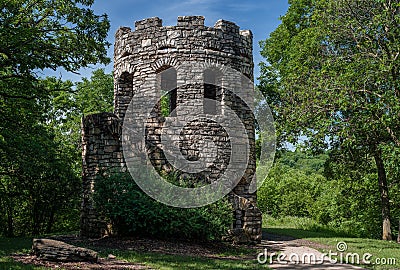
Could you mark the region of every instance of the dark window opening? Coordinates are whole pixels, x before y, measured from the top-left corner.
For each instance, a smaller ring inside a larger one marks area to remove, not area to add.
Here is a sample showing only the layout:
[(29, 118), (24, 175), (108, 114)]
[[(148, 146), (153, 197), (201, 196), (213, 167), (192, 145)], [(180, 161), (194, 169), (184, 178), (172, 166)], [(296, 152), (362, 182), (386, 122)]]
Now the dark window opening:
[(222, 77), (219, 71), (217, 71), (210, 69), (206, 69), (204, 72), (204, 97), (203, 108), (204, 114), (209, 114), (214, 115), (218, 114), (220, 110), (221, 92), (221, 79)]
[(133, 75), (127, 72), (123, 72), (117, 81), (118, 87), (117, 85), (118, 89), (116, 95), (121, 96), (127, 96), (132, 97), (133, 93)]
[(118, 115), (121, 119), (125, 117), (125, 112), (128, 106), (126, 103), (125, 98), (128, 97), (131, 99), (133, 95), (133, 76), (132, 74), (127, 72), (123, 72), (117, 81), (117, 89), (114, 93), (114, 113)]
[(159, 84), (161, 92), (160, 105), (160, 115), (165, 117), (172, 116), (176, 116), (176, 111), (175, 111), (177, 104), (177, 74), (175, 68), (168, 67), (159, 72)]

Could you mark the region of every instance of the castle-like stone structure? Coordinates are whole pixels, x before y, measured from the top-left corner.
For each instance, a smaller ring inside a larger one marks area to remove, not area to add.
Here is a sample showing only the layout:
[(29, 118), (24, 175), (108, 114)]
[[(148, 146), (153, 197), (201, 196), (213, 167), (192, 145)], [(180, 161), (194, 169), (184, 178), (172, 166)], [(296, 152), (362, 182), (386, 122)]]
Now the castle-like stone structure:
[[(236, 180), (237, 184), (228, 196), (234, 207), (234, 223), (229, 233), (236, 242), (257, 242), (261, 240), (261, 214), (256, 206), (256, 194), (248, 191), (255, 174), (255, 122), (252, 110), (247, 104), (253, 104), (254, 95), (252, 85), (253, 76), (252, 35), (248, 30), (240, 30), (238, 26), (231, 22), (220, 20), (212, 27), (205, 26), (203, 16), (183, 16), (178, 18), (177, 26), (163, 26), (160, 18), (151, 18), (136, 22), (134, 31), (127, 27), (121, 27), (115, 35), (114, 58), (114, 113), (104, 113), (86, 116), (82, 121), (83, 169), (83, 199), (81, 217), (81, 235), (94, 238), (102, 236), (106, 231), (107, 225), (98, 215), (94, 206), (93, 195), (96, 179), (101, 171), (113, 168), (122, 169), (126, 167), (122, 147), (122, 126), (127, 115), (127, 109), (132, 100), (139, 97), (152, 96), (162, 97), (162, 89), (168, 89), (166, 115), (160, 102), (151, 109), (151, 116), (147, 120), (145, 137), (148, 157), (157, 171), (172, 172), (181, 177), (193, 179), (199, 182), (210, 183), (218, 180), (228, 167), (231, 157), (231, 152), (238, 145), (233, 145), (226, 130), (219, 125), (217, 120), (226, 118), (227, 108), (235, 112), (245, 128), (248, 148), (244, 151), (249, 157), (244, 173)], [(162, 130), (166, 122), (177, 122), (186, 120), (185, 116), (192, 113), (190, 105), (202, 104), (204, 109), (202, 117), (188, 123), (174, 141), (185, 158), (190, 161), (198, 160), (201, 155), (207, 155), (207, 150), (199, 149), (196, 145), (205, 140), (212, 141), (218, 150), (202, 172), (188, 173), (175, 168), (166, 158), (161, 139)], [(200, 63), (202, 69), (194, 71), (180, 68), (183, 63)], [(194, 77), (202, 78), (202, 83), (197, 81), (188, 85), (183, 78), (187, 78), (188, 74), (195, 72)], [(243, 75), (242, 78), (225, 72), (218, 67), (228, 67)], [(144, 82), (149, 78), (156, 78), (157, 83), (152, 87), (143, 88)], [(240, 95), (230, 90), (229, 87), (238, 88)], [(139, 113), (136, 117), (145, 117)]]

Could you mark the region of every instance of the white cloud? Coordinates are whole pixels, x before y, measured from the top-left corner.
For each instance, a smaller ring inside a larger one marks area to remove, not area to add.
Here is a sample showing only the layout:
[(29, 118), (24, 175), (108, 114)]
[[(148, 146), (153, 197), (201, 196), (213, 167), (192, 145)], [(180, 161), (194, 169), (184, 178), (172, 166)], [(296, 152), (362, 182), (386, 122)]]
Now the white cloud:
[(237, 3), (239, 2), (233, 3), (231, 3), (227, 4), (227, 7), (232, 11), (248, 12), (263, 9), (261, 10), (265, 10), (268, 9), (270, 5), (268, 5), (264, 2), (265, 3), (259, 3), (251, 1), (252, 2), (243, 2)]
[(164, 17), (166, 22), (175, 24), (176, 18), (177, 16), (192, 15), (201, 15), (205, 16), (207, 22), (213, 24), (219, 19), (223, 18), (224, 14), (216, 10), (216, 6), (221, 5), (222, 1), (208, 0), (189, 0), (181, 1), (177, 1), (173, 1), (169, 2), (169, 5), (166, 10), (169, 12), (162, 12), (164, 13), (168, 13), (168, 18)]

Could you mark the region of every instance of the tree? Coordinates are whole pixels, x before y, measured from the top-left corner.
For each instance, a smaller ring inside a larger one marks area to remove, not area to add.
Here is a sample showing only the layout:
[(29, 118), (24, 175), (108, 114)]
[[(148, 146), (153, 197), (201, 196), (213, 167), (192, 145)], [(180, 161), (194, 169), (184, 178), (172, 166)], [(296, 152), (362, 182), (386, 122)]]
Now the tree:
[(110, 45), (106, 40), (107, 35), (110, 25), (106, 15), (96, 16), (89, 7), (94, 0), (10, 0), (3, 1), (0, 13), (0, 80), (1, 84), (0, 91), (0, 98), (22, 98), (31, 99), (40, 97), (44, 89), (40, 87), (25, 87), (29, 86), (35, 86), (37, 72), (47, 68), (55, 70), (61, 67), (70, 72), (77, 72), (79, 68), (98, 63), (108, 63), (107, 52), (106, 48)]
[(95, 15), (90, 7), (94, 0), (10, 0), (2, 2), (0, 12), (0, 209), (1, 215), (0, 222), (5, 224), (3, 232), (8, 235), (31, 233), (35, 234), (51, 231), (59, 218), (67, 213), (66, 208), (72, 206), (69, 210), (74, 209), (80, 189), (78, 174), (73, 164), (77, 160), (65, 146), (55, 126), (63, 121), (62, 117), (54, 118), (51, 114), (55, 96), (72, 91), (72, 84), (68, 82), (64, 83), (54, 79), (41, 80), (38, 75), (44, 70), (62, 68), (70, 72), (76, 72), (81, 68), (93, 64), (110, 62), (106, 55), (109, 44), (106, 40), (109, 22), (106, 15)]
[(264, 93), (275, 114), (275, 118), (279, 122), (278, 131), (280, 139), (295, 143), (300, 136), (306, 136), (308, 145), (314, 150), (331, 147), (347, 153), (351, 158), (361, 162), (367, 159), (373, 159), (378, 173), (378, 181), (381, 200), (382, 228), (382, 239), (391, 240), (389, 192), (386, 165), (388, 161), (384, 152), (388, 147), (394, 149), (399, 148), (400, 124), (399, 60), (400, 54), (400, 5), (398, 1), (382, 0), (291, 0), (288, 12), (281, 18), (282, 22), (266, 41), (261, 42), (262, 54), (268, 62), (261, 65), (260, 88)]
[(48, 105), (46, 122), (56, 130), (57, 135), (66, 151), (71, 154), (76, 162), (76, 166), (80, 173), (81, 165), (81, 149), (80, 145), (81, 139), (81, 118), (85, 115), (102, 112), (112, 112), (113, 108), (113, 75), (105, 73), (103, 69), (98, 69), (92, 72), (91, 78), (83, 78), (81, 82), (73, 84), (70, 82), (63, 82), (54, 78), (47, 78), (46, 83), (56, 89), (70, 89), (67, 91), (60, 91), (54, 92)]
[(90, 79), (84, 78), (82, 82), (74, 84), (68, 81), (64, 82), (55, 78), (47, 78), (37, 82), (49, 89), (62, 89), (66, 91), (50, 91), (51, 95), (46, 98), (42, 98), (39, 103), (35, 100), (21, 98), (11, 99), (8, 103), (4, 103), (4, 114), (0, 115), (0, 119), (14, 119), (8, 123), (7, 129), (2, 130), (0, 144), (0, 212), (3, 213), (0, 223), (5, 223), (3, 233), (9, 236), (30, 233), (36, 234), (50, 232), (54, 229), (75, 229), (79, 216), (81, 161), (80, 134), (80, 123), (82, 115), (102, 111), (110, 111), (112, 107), (113, 91), (113, 79), (111, 74), (106, 74), (100, 69), (95, 71)]
[[(9, 236), (28, 233), (38, 234), (51, 231), (59, 218), (70, 211), (68, 208), (76, 204), (80, 188), (79, 176), (73, 170), (71, 157), (57, 140), (54, 130), (39, 118), (42, 106), (33, 100), (17, 99), (12, 102), (4, 103), (4, 110), (0, 117), (4, 119), (12, 119), (7, 124), (7, 128), (1, 128), (0, 151), (0, 210), (4, 218), (4, 222), (3, 233)], [(28, 105), (33, 106), (28, 109)]]

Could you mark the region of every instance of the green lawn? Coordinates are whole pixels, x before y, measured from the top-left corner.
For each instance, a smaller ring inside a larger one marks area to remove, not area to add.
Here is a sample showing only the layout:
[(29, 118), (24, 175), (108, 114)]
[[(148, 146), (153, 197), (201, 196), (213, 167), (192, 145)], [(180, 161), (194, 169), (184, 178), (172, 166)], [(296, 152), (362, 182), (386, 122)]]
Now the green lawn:
[(375, 264), (367, 268), (379, 270), (400, 269), (400, 245), (393, 241), (385, 241), (373, 239), (355, 238), (343, 233), (320, 226), (310, 219), (304, 218), (297, 218), (289, 217), (281, 219), (274, 219), (270, 217), (264, 217), (264, 225), (268, 225), (266, 231), (273, 234), (286, 235), (311, 241), (329, 246), (329, 248), (320, 250), (326, 252), (332, 251), (333, 252), (337, 252), (336, 246), (340, 242), (345, 242), (347, 245), (346, 253), (356, 253), (362, 258), (365, 253), (369, 253), (373, 256), (369, 259), (373, 264), (377, 258), (377, 260), (396, 260), (395, 264), (387, 265), (381, 265)]

